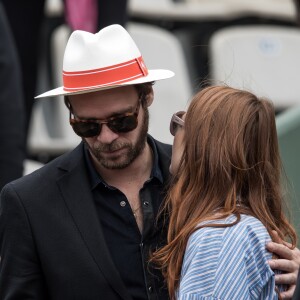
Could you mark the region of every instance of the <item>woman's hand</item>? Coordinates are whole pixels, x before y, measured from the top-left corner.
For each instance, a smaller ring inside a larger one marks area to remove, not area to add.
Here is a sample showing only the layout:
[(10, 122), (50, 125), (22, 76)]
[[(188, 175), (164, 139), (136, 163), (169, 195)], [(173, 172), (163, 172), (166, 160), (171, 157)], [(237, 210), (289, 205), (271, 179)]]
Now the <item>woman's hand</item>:
[(275, 274), (275, 280), (276, 284), (283, 284), (288, 285), (288, 289), (280, 294), (283, 299), (292, 299), (295, 289), (299, 270), (300, 264), (300, 251), (298, 248), (290, 249), (291, 244), (283, 241), (278, 237), (277, 242), (269, 242), (267, 245), (267, 249), (274, 254), (278, 256), (278, 259), (269, 260), (270, 267), (274, 270), (278, 270), (282, 271), (282, 274)]

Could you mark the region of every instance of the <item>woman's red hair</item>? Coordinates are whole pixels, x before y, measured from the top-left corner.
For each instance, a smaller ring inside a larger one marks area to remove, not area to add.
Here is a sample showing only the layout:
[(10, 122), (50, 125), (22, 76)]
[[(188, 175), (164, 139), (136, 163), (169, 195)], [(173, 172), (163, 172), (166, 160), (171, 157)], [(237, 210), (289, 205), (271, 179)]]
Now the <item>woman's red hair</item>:
[(183, 258), (188, 239), (196, 229), (198, 224), (206, 220), (221, 219), (231, 214), (235, 214), (238, 218), (243, 213), (254, 216), (262, 222), (273, 239), (275, 229), (282, 239), (288, 238), (294, 246), (296, 242), (295, 231), (286, 218), (283, 211), (283, 201), (281, 187), (281, 166), (273, 105), (268, 100), (260, 99), (249, 92), (223, 86), (212, 86), (204, 89), (194, 96), (188, 109), (185, 120), (185, 148), (178, 172), (168, 193), (163, 211), (169, 213), (168, 244), (154, 253), (152, 260), (157, 264), (162, 271), (167, 283), (171, 299), (174, 299), (179, 283)]

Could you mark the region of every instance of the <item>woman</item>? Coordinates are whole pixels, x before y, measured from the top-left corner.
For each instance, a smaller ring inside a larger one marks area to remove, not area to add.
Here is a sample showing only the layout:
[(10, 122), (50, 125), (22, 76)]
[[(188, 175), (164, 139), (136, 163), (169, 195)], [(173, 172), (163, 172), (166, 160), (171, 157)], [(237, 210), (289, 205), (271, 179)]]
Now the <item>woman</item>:
[(193, 99), (186, 114), (182, 111), (173, 116), (170, 127), (171, 132), (174, 136), (173, 152), (170, 170), (174, 177), (174, 183), (170, 189), (166, 201), (165, 211), (170, 211), (168, 242), (166, 246), (154, 253), (153, 260), (162, 270), (167, 282), (171, 299), (240, 299), (278, 299), (280, 293), (275, 285), (274, 274), (266, 261), (271, 258), (271, 254), (265, 250), (265, 243), (276, 237), (272, 231), (276, 230), (282, 239), (289, 238), (293, 245), (297, 244), (295, 231), (284, 216), (280, 182), (280, 161), (273, 105), (266, 100), (261, 100), (249, 92), (222, 86), (204, 88)]

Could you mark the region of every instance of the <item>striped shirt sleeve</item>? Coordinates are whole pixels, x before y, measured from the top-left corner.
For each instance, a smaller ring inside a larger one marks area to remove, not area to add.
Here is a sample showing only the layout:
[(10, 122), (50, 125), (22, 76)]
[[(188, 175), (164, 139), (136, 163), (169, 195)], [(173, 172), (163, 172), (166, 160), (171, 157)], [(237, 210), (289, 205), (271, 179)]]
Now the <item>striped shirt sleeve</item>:
[[(216, 228), (210, 227), (202, 228), (193, 233), (189, 240), (186, 250), (183, 263), (181, 275), (180, 286), (177, 295), (177, 300), (224, 300), (233, 299), (246, 300), (250, 299), (261, 300), (272, 300), (279, 299), (275, 290), (275, 280), (274, 273), (269, 266), (266, 260), (271, 259), (271, 253), (267, 252), (264, 245), (270, 240), (270, 236), (260, 221), (250, 216), (242, 215), (241, 221), (236, 225), (229, 227)], [(231, 223), (235, 221), (235, 216), (231, 216), (224, 220), (218, 221), (218, 223)]]

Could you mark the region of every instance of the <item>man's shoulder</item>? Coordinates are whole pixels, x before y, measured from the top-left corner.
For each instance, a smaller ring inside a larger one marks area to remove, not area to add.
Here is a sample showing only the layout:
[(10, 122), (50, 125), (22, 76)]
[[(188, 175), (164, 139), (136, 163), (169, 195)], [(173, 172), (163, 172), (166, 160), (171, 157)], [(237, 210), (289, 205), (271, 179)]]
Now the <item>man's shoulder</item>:
[(172, 153), (172, 146), (169, 144), (164, 143), (157, 140), (153, 138), (153, 140), (157, 148), (159, 156), (165, 156), (170, 158)]
[(169, 172), (169, 168), (171, 159), (172, 151), (172, 146), (161, 142), (157, 140), (156, 140), (150, 136), (148, 137), (151, 138), (153, 143), (154, 143), (157, 151), (158, 161), (159, 166), (162, 172), (162, 173), (164, 180), (168, 180), (170, 175)]
[(22, 177), (7, 184), (9, 186), (15, 190), (24, 191), (22, 192), (30, 191), (32, 192), (37, 191), (44, 190), (51, 186), (57, 180), (73, 166), (71, 165), (77, 163), (73, 160), (79, 159), (82, 152), (79, 146), (71, 151), (63, 154), (49, 162), (42, 167), (29, 174)]

